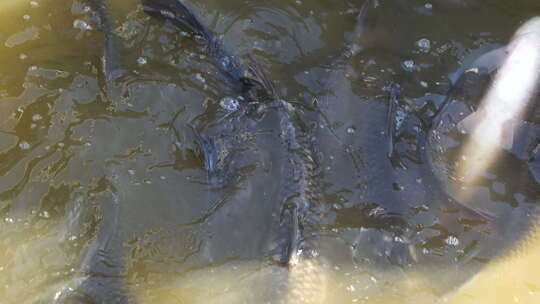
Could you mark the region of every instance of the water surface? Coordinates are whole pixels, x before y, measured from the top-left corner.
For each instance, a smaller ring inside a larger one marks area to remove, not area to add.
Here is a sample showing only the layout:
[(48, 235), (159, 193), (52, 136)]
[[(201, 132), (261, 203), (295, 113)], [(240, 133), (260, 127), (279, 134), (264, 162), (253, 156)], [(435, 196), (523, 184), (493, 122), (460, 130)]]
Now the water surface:
[[(15, 1), (0, 5), (0, 299), (2, 303), (48, 303), (71, 288), (96, 302), (137, 301), (141, 303), (278, 303), (285, 297), (287, 270), (272, 257), (286, 232), (277, 229), (284, 202), (276, 200), (280, 192), (280, 166), (288, 159), (282, 150), (275, 111), (269, 110), (260, 117), (248, 117), (229, 130), (219, 104), (225, 95), (214, 65), (197, 43), (173, 26), (149, 18), (134, 1), (110, 1), (111, 15), (118, 40), (122, 74), (113, 84), (107, 84), (102, 67), (104, 36), (84, 1)], [(468, 55), (505, 44), (521, 23), (540, 12), (537, 1), (387, 1), (372, 1), (366, 19), (366, 28), (352, 55), (343, 49), (347, 36), (353, 29), (362, 1), (184, 1), (217, 33), (222, 34), (226, 46), (244, 58), (251, 54), (267, 71), (283, 99), (293, 106), (298, 135), (312, 138), (321, 196), (320, 207), (326, 210), (318, 231), (328, 285), (328, 303), (433, 303), (442, 299), (501, 254), (506, 254), (533, 227), (540, 195), (537, 162), (523, 156), (523, 151), (508, 151), (478, 186), (477, 195), (466, 203), (499, 216), (491, 225), (447, 201), (436, 180), (428, 180), (418, 143), (450, 87), (449, 75), (458, 70)], [(452, 129), (452, 120), (467, 112), (490, 80), (476, 79), (449, 109), (437, 139), (431, 139), (427, 146), (436, 164), (435, 175), (451, 195), (459, 188), (451, 174), (461, 137)], [(233, 170), (217, 188), (209, 182), (204, 155), (196, 130), (213, 130), (235, 137)], [(394, 142), (395, 157), (387, 158), (389, 87), (398, 82), (402, 88), (397, 111), (400, 120)], [(539, 297), (536, 277), (528, 290), (529, 303)], [(529, 123), (540, 124), (538, 106), (530, 111)]]

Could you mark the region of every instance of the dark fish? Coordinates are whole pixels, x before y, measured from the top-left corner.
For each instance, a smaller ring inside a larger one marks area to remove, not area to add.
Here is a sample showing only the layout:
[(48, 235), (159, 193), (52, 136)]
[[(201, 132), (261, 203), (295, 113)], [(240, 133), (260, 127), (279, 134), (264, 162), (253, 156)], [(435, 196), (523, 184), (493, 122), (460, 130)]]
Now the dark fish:
[[(366, 209), (370, 206), (377, 206), (372, 213), (373, 227), (381, 232), (376, 245), (362, 246), (362, 251), (354, 254), (359, 258), (372, 257), (384, 264), (388, 263), (377, 256), (384, 256), (383, 252), (389, 252), (388, 245), (383, 240), (387, 236), (392, 239), (407, 230), (407, 225), (403, 218), (407, 209), (402, 204), (403, 199), (410, 191), (401, 191), (401, 186), (396, 183), (395, 168), (390, 156), (394, 154), (393, 147), (396, 125), (394, 116), (396, 112), (400, 89), (397, 85), (392, 86), (389, 106), (373, 100), (361, 100), (351, 88), (356, 76), (350, 62), (362, 48), (363, 36), (366, 32), (366, 19), (370, 1), (364, 1), (356, 19), (356, 24), (351, 34), (347, 36), (343, 54), (337, 65), (327, 74), (322, 96), (317, 97), (317, 110), (322, 118), (318, 122), (318, 126), (314, 132), (324, 159), (325, 167), (332, 169), (324, 172), (328, 179), (339, 189), (346, 189), (342, 197), (355, 206), (338, 212), (336, 222), (357, 227), (363, 223), (349, 223), (341, 218), (348, 213), (356, 213), (356, 209)], [(400, 260), (409, 259), (406, 248), (396, 249), (403, 246), (396, 243), (390, 259)], [(387, 226), (389, 217), (393, 219), (394, 226)]]
[[(287, 264), (291, 246), (290, 220), (285, 219), (287, 211), (280, 211), (284, 202), (280, 197), (291, 196), (293, 192), (297, 193), (296, 184), (306, 187), (308, 183), (302, 181), (306, 176), (305, 159), (298, 155), (300, 146), (296, 139), (295, 129), (288, 110), (277, 93), (276, 89), (262, 67), (251, 57), (246, 65), (225, 47), (219, 37), (205, 26), (182, 2), (174, 0), (142, 0), (145, 12), (160, 19), (164, 19), (183, 29), (189, 30), (201, 44), (217, 68), (223, 96), (216, 118), (204, 114), (195, 120), (195, 130), (204, 159), (204, 164), (208, 174), (210, 189), (219, 191), (217, 197), (213, 196), (212, 200), (219, 201), (233, 199), (227, 190), (236, 187), (242, 175), (243, 166), (260, 157), (254, 151), (270, 143), (278, 143), (267, 148), (271, 155), (267, 161), (272, 163), (273, 172), (277, 175), (275, 190), (271, 184), (260, 184), (256, 177), (245, 181), (248, 185), (242, 188), (253, 187), (252, 192), (256, 195), (266, 192), (275, 193), (273, 197), (265, 198), (270, 202), (261, 205), (255, 213), (264, 216), (263, 211), (267, 209), (265, 217), (272, 218), (274, 213), (279, 216), (283, 233), (273, 242), (278, 244), (275, 250), (267, 251), (268, 255), (275, 255), (278, 262)], [(254, 204), (244, 206), (242, 211), (239, 207), (254, 199), (244, 198), (244, 202), (237, 201), (235, 206), (223, 207), (236, 215), (228, 215), (232, 220), (239, 221), (241, 216), (249, 217)], [(223, 244), (216, 240), (215, 251), (224, 250), (231, 247), (233, 243)], [(262, 135), (265, 129), (275, 133), (279, 137)], [(234, 225), (222, 222), (222, 233)], [(221, 219), (215, 219), (214, 227)], [(303, 197), (306, 193), (301, 193), (297, 196)], [(258, 163), (266, 163), (263, 159)], [(228, 239), (225, 235), (223, 241)]]
[[(96, 235), (89, 245), (81, 262), (81, 267), (77, 272), (76, 286), (66, 287), (55, 295), (54, 304), (88, 303), (99, 303), (112, 302), (121, 304), (129, 302), (125, 279), (126, 274), (125, 263), (126, 250), (123, 246), (123, 241), (118, 232), (120, 225), (120, 205), (118, 194), (111, 183), (105, 182), (104, 186), (109, 191), (102, 205), (100, 217), (101, 221)], [(105, 95), (110, 94), (110, 87), (115, 80), (122, 75), (123, 71), (121, 67), (118, 39), (114, 33), (112, 21), (106, 0), (86, 0), (95, 15), (97, 27), (105, 35), (105, 43), (102, 61), (102, 68), (103, 78), (98, 77), (98, 81), (104, 78), (105, 82), (102, 87), (106, 90)], [(80, 210), (69, 221), (79, 221), (85, 213)]]
[[(292, 106), (281, 99), (272, 83), (260, 65), (252, 59), (248, 65), (243, 65), (236, 55), (231, 54), (223, 45), (220, 39), (208, 29), (179, 1), (168, 0), (142, 0), (145, 11), (151, 15), (169, 20), (174, 24), (193, 32), (211, 56), (228, 88), (226, 93), (235, 95), (225, 97), (239, 100), (232, 111), (210, 126), (205, 126), (198, 136), (204, 153), (206, 169), (215, 176), (214, 180), (233, 179), (238, 176), (238, 172), (231, 172), (231, 167), (248, 155), (236, 148), (246, 145), (238, 135), (247, 131), (251, 133), (265, 124), (265, 119), (252, 122), (260, 127), (251, 127), (247, 125), (253, 112), (264, 112), (273, 129), (278, 130), (279, 142), (278, 146), (268, 147), (277, 168), (277, 188), (269, 201), (278, 207), (280, 240), (274, 240), (278, 245), (273, 252), (277, 257), (277, 262), (293, 268), (301, 260), (308, 260), (314, 256), (317, 244), (311, 242), (312, 234), (319, 224), (321, 200), (320, 186), (317, 180), (319, 172), (314, 154), (315, 145), (308, 126), (302, 124), (302, 120)], [(306, 273), (299, 275), (293, 274), (287, 294), (291, 295), (299, 293), (299, 297), (284, 296), (291, 304), (301, 298), (311, 298), (307, 294), (314, 290), (309, 288), (299, 288), (295, 281), (311, 278)], [(268, 192), (273, 187), (271, 183), (262, 186), (260, 192)], [(238, 212), (244, 212), (244, 217), (249, 216), (249, 207)], [(259, 209), (264, 210), (263, 202), (259, 202)], [(272, 213), (268, 210), (265, 217), (272, 217)], [(225, 248), (231, 244), (220, 244)], [(254, 238), (253, 231), (248, 238)], [(223, 98), (222, 102), (232, 100)], [(261, 145), (266, 145), (261, 141), (257, 141)], [(265, 225), (259, 225), (259, 231)], [(318, 290), (322, 286), (313, 286)], [(256, 181), (250, 179), (254, 186)]]
[[(219, 37), (200, 22), (198, 18), (179, 0), (141, 0), (145, 12), (154, 17), (167, 20), (177, 26), (191, 31), (204, 46), (209, 55), (214, 61), (220, 73), (221, 79), (227, 84), (222, 87), (228, 89), (228, 94), (236, 94), (243, 97), (248, 101), (252, 101), (258, 98), (267, 98), (276, 93), (273, 85), (270, 81), (266, 79), (264, 74), (259, 71), (257, 66), (252, 64), (246, 65), (241, 62), (238, 56), (231, 53), (224, 45)], [(256, 94), (264, 94), (260, 97)]]
[[(323, 158), (323, 166), (331, 169), (324, 171), (325, 179), (334, 184), (332, 191), (339, 194), (346, 203), (346, 207), (328, 212), (335, 215), (334, 223), (324, 223), (328, 228), (337, 223), (339, 228), (359, 229), (356, 237), (339, 235), (348, 241), (328, 249), (329, 253), (348, 250), (353, 259), (365, 260), (378, 271), (399, 266), (404, 267), (420, 266), (428, 264), (447, 265), (457, 262), (466, 263), (475, 252), (463, 257), (460, 253), (465, 243), (474, 245), (474, 241), (481, 237), (476, 227), (459, 236), (462, 243), (457, 247), (440, 246), (444, 252), (439, 255), (430, 254), (430, 248), (426, 248), (427, 255), (418, 250), (430, 242), (439, 242), (433, 238), (423, 236), (424, 231), (419, 232), (417, 227), (442, 226), (442, 235), (467, 229), (460, 219), (465, 218), (481, 228), (481, 223), (489, 223), (493, 218), (489, 213), (475, 209), (454, 200), (433, 173), (433, 164), (425, 160), (426, 138), (433, 133), (418, 131), (423, 126), (416, 117), (405, 118), (400, 131), (400, 136), (396, 138), (398, 124), (396, 115), (401, 94), (400, 86), (393, 83), (390, 87), (390, 98), (387, 104), (374, 100), (361, 100), (353, 90), (353, 85), (356, 75), (349, 56), (362, 49), (362, 45), (356, 45), (365, 29), (360, 22), (346, 43), (345, 52), (339, 66), (329, 72), (324, 91), (329, 92), (317, 98), (318, 110), (323, 118), (315, 129), (317, 141)], [(447, 286), (436, 286), (444, 290), (454, 287), (460, 282), (448, 282)], [(365, 15), (366, 1), (359, 15), (359, 23)], [(358, 244), (354, 250), (347, 249), (347, 244)], [(368, 209), (365, 216), (351, 216)], [(421, 202), (425, 211), (417, 211)], [(444, 213), (450, 206), (452, 212)], [(412, 139), (417, 143), (411, 146)], [(415, 157), (408, 157), (408, 152)]]

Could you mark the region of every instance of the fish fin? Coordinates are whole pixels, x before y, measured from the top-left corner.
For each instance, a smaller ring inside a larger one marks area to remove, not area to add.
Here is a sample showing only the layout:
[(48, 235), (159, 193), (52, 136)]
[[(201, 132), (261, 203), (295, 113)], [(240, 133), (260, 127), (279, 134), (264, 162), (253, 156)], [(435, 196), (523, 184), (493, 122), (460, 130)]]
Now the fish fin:
[(214, 141), (211, 137), (204, 135), (193, 126), (190, 124), (188, 124), (192, 131), (195, 136), (195, 139), (199, 149), (198, 153), (201, 153), (200, 157), (202, 157), (205, 169), (207, 170), (208, 174), (213, 174), (216, 170), (216, 146)]
[(204, 25), (200, 21), (180, 0), (141, 0), (145, 12), (150, 15), (157, 18), (168, 20), (178, 27), (185, 28), (195, 34), (200, 42), (204, 43), (207, 50), (215, 58), (215, 62), (222, 73), (226, 81), (234, 87), (238, 87), (239, 93), (249, 93), (255, 87), (264, 88), (264, 82), (260, 81), (258, 82), (243, 76), (245, 73), (245, 68), (240, 62), (237, 56), (229, 53), (218, 36)]
[(534, 177), (538, 184), (540, 184), (540, 151), (537, 151), (535, 155), (532, 156), (529, 162), (529, 169)]
[(180, 0), (141, 0), (144, 11), (151, 16), (168, 20), (178, 26), (184, 27), (198, 35), (202, 36), (202, 38), (210, 42), (213, 36), (211, 33), (199, 20)]
[(249, 74), (254, 78), (248, 77), (244, 77), (243, 81), (250, 84), (247, 87), (251, 90), (255, 89), (255, 93), (258, 94), (263, 93), (264, 97), (274, 99), (279, 99), (279, 95), (275, 86), (268, 76), (264, 68), (251, 56), (249, 56), (248, 68)]

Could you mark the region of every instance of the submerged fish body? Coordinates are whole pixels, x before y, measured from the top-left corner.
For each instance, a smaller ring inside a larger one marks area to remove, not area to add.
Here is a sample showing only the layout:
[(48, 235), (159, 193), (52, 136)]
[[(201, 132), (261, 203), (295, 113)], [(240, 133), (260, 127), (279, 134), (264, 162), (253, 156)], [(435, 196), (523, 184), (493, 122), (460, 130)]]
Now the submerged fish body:
[[(89, 223), (83, 223), (84, 217), (93, 212), (93, 216), (101, 219), (97, 233), (88, 245), (80, 263), (80, 268), (76, 270), (74, 280), (56, 293), (53, 300), (55, 304), (87, 303), (103, 303), (107, 302), (130, 303), (126, 279), (126, 258), (127, 253), (123, 243), (125, 239), (121, 232), (121, 208), (123, 197), (116, 189), (113, 182), (107, 181), (104, 177), (101, 181), (106, 190), (95, 196), (100, 198), (100, 208), (99, 212), (88, 206), (81, 206), (73, 212), (67, 222), (68, 230), (83, 229), (81, 228)], [(98, 29), (104, 34), (105, 38), (103, 49), (101, 73), (97, 78), (105, 81), (102, 85), (105, 90), (105, 94), (111, 94), (110, 89), (114, 80), (121, 76), (123, 72), (119, 52), (118, 37), (114, 34), (113, 23), (106, 0), (86, 0), (95, 17)]]
[[(237, 199), (231, 197), (229, 219), (236, 221), (247, 215), (255, 208), (259, 218), (267, 217), (258, 224), (272, 220), (271, 227), (270, 245), (266, 250), (266, 255), (272, 255), (275, 261), (289, 268), (289, 276), (281, 296), (288, 303), (324, 303), (323, 293), (326, 287), (320, 272), (317, 249), (319, 245), (316, 235), (324, 209), (318, 176), (319, 170), (315, 154), (316, 146), (309, 126), (305, 125), (295, 108), (279, 97), (272, 83), (258, 64), (252, 60), (246, 67), (236, 56), (227, 51), (215, 34), (208, 29), (179, 1), (161, 1), (142, 0), (146, 11), (155, 16), (159, 16), (190, 30), (199, 37), (229, 87), (227, 93), (233, 92), (236, 96), (225, 96), (220, 103), (222, 115), (201, 127), (197, 127), (207, 169), (210, 179), (218, 182), (218, 197), (223, 198), (228, 188), (240, 185), (245, 189), (252, 188), (253, 193), (245, 198), (241, 192), (236, 193)], [(262, 179), (260, 184), (253, 176), (238, 184), (239, 171), (238, 164), (251, 157), (264, 164), (260, 150), (253, 154), (255, 146), (268, 151), (273, 182)], [(209, 251), (221, 251), (226, 248), (246, 246), (228, 240), (234, 231), (220, 232), (223, 240), (215, 243)], [(241, 232), (247, 236), (243, 243), (249, 243), (258, 238), (253, 227)], [(235, 227), (218, 217), (212, 230), (215, 234), (220, 227)], [(249, 198), (261, 193), (268, 193), (261, 201), (253, 202)], [(251, 146), (241, 134), (248, 134), (257, 144)], [(259, 135), (265, 127), (272, 138)], [(233, 111), (227, 111), (227, 105), (235, 105)], [(238, 103), (231, 103), (230, 98), (235, 98)]]
[[(448, 292), (468, 279), (482, 267), (474, 258), (487, 256), (494, 238), (484, 236), (493, 219), (492, 214), (479, 208), (474, 208), (454, 199), (434, 173), (433, 165), (427, 151), (433, 135), (433, 129), (425, 130), (425, 122), (415, 115), (409, 115), (404, 118), (398, 118), (402, 90), (395, 84), (389, 87), (389, 104), (376, 100), (362, 100), (353, 90), (352, 83), (359, 77), (348, 63), (349, 59), (345, 57), (345, 64), (337, 68), (333, 68), (327, 76), (326, 92), (316, 98), (317, 109), (322, 117), (315, 131), (322, 157), (321, 166), (326, 169), (324, 174), (333, 184), (329, 190), (338, 194), (342, 201), (328, 212), (339, 224), (335, 237), (343, 243), (333, 246), (334, 251), (342, 245), (348, 259), (362, 262), (363, 267), (376, 273), (386, 273), (396, 269), (421, 272), (433, 266), (452, 265), (453, 272), (443, 267), (425, 272), (425, 277), (431, 281), (438, 276), (447, 275), (446, 279), (429, 285), (443, 293)], [(360, 23), (352, 34), (353, 40), (345, 42), (353, 49), (362, 49), (355, 45), (354, 35), (361, 35), (363, 29)], [(500, 52), (492, 52), (489, 59), (483, 56), (484, 62), (505, 56)], [(438, 230), (440, 240), (429, 236), (428, 227)], [(333, 229), (331, 221), (323, 225)], [(445, 244), (445, 237), (447, 242), (457, 240), (455, 244)], [(493, 66), (486, 66), (488, 72)], [(320, 273), (325, 273), (323, 265)]]
[[(305, 254), (309, 251), (304, 242), (306, 238), (304, 234), (316, 219), (311, 214), (312, 202), (319, 199), (316, 178), (316, 166), (310, 142), (297, 127), (299, 120), (291, 106), (279, 98), (275, 88), (261, 67), (253, 59), (245, 66), (238, 57), (228, 51), (217, 36), (200, 22), (181, 1), (160, 1), (143, 0), (144, 9), (148, 14), (170, 21), (174, 24), (194, 33), (212, 58), (224, 83), (226, 96), (221, 99), (217, 113), (206, 113), (196, 121), (195, 126), (209, 178), (210, 186), (218, 191), (215, 200), (226, 199), (230, 190), (240, 186), (252, 192), (238, 191), (232, 194), (231, 201), (224, 209), (228, 210), (228, 220), (216, 218), (211, 229), (212, 233), (222, 235), (222, 240), (209, 245), (208, 252), (219, 252), (228, 247), (232, 251), (242, 252), (241, 248), (233, 248), (233, 242), (238, 247), (246, 246), (228, 240), (229, 244), (224, 244), (229, 238), (221, 227), (231, 226), (230, 220), (237, 221), (257, 208), (257, 218), (267, 217), (263, 222), (272, 221), (278, 236), (272, 238), (270, 247), (266, 249), (266, 254), (274, 256), (278, 263), (287, 265), (291, 259), (301, 253)], [(255, 159), (261, 164), (269, 163), (271, 176), (265, 177), (259, 182), (255, 177), (247, 177), (240, 183), (242, 164), (250, 163), (249, 159)], [(245, 228), (242, 235), (247, 233), (244, 243), (251, 243), (255, 238), (253, 228)], [(261, 182), (270, 177), (275, 181)], [(266, 146), (269, 153), (260, 152)], [(258, 197), (260, 201), (254, 202), (253, 199)], [(235, 231), (227, 231), (232, 236)]]

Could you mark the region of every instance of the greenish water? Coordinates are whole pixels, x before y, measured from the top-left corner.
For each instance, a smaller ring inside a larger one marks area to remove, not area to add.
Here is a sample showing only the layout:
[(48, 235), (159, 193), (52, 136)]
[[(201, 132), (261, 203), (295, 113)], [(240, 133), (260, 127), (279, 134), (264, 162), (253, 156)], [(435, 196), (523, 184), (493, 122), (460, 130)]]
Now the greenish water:
[[(283, 178), (278, 167), (288, 159), (283, 155), (274, 111), (262, 118), (245, 118), (240, 125), (228, 124), (218, 111), (224, 88), (213, 64), (199, 45), (173, 26), (148, 17), (135, 1), (110, 1), (111, 17), (118, 40), (122, 76), (107, 87), (102, 68), (104, 38), (84, 1), (14, 0), (0, 4), (0, 229), (0, 303), (50, 303), (73, 288), (88, 303), (170, 303), (279, 303), (286, 300), (288, 269), (273, 262), (271, 249), (283, 232), (274, 230), (284, 203), (277, 200)], [(363, 36), (357, 42), (358, 54), (342, 57), (345, 38), (352, 30), (362, 1), (267, 1), (184, 1), (212, 30), (221, 35), (228, 49), (244, 58), (251, 54), (267, 71), (283, 99), (292, 104), (308, 129), (296, 132), (314, 136), (322, 205), (328, 215), (321, 220), (320, 234), (327, 303), (433, 303), (443, 298), (527, 233), (538, 210), (540, 188), (531, 164), (514, 153), (507, 153), (478, 186), (478, 195), (464, 203), (495, 213), (499, 217), (491, 226), (444, 200), (444, 195), (432, 188), (419, 155), (417, 140), (449, 89), (448, 75), (458, 70), (469, 54), (505, 44), (522, 22), (540, 13), (539, 1), (468, 1), (464, 0), (402, 1), (371, 1)], [(238, 146), (232, 146), (235, 174), (226, 175), (223, 189), (209, 187), (203, 152), (193, 126), (214, 132), (239, 128)], [(405, 118), (395, 142), (397, 160), (386, 163), (385, 139), (388, 87), (399, 82), (403, 91), (397, 112)], [(436, 176), (454, 192), (450, 169), (457, 156), (453, 145), (443, 140), (427, 144), (436, 156)], [(465, 101), (450, 108), (452, 114), (467, 110)], [(531, 110), (530, 121), (539, 124), (538, 106)], [(327, 121), (316, 121), (318, 104)], [(538, 297), (539, 285), (529, 290)]]

